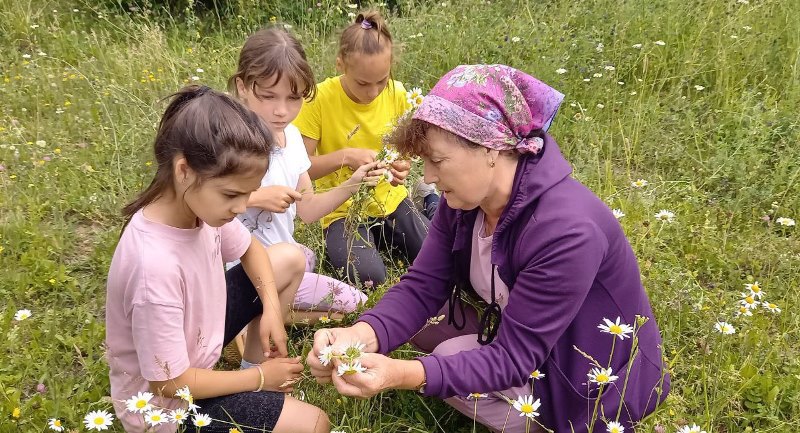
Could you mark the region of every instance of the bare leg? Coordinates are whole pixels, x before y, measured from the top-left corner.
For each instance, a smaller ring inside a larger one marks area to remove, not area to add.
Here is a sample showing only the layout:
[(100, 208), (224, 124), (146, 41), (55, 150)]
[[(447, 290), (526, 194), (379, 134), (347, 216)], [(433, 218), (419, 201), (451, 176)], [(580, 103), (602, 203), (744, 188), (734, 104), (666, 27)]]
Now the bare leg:
[(317, 407), (289, 396), (286, 396), (283, 408), (277, 423), (273, 431), (275, 433), (330, 433), (330, 422), (326, 413)]

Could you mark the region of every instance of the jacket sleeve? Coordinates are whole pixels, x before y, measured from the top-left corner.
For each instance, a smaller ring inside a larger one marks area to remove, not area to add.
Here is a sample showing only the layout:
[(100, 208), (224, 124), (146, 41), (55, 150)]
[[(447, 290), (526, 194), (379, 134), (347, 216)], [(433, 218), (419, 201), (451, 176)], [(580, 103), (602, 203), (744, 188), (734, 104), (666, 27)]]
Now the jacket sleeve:
[(456, 211), (446, 206), (443, 198), (419, 253), (413, 264), (396, 285), (389, 289), (375, 307), (365, 312), (358, 320), (368, 323), (375, 331), (379, 345), (379, 353), (387, 354), (406, 342), (421, 329), (428, 319), (435, 315), (449, 297), (452, 272), (452, 251), (455, 234)]
[(496, 391), (523, 385), (531, 373), (541, 365), (580, 309), (594, 280), (608, 247), (608, 242), (598, 227), (591, 221), (553, 221), (537, 221), (521, 238), (522, 254), (530, 257), (518, 275), (509, 295), (509, 301), (503, 312), (497, 338), (489, 345), (447, 356), (432, 355), (419, 358), (425, 368), (427, 384), (425, 394), (445, 398), (457, 395), (464, 396), (470, 393)]

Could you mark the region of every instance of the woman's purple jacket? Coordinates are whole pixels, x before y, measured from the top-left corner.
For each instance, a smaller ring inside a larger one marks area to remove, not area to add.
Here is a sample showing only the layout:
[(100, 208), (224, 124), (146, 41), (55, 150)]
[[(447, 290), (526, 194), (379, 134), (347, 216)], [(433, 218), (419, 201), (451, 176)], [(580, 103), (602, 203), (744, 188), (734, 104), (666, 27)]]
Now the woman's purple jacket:
[[(542, 156), (521, 156), (511, 196), (494, 232), (491, 259), (504, 283), (510, 288), (509, 301), (502, 313), (502, 321), (496, 339), (486, 346), (448, 356), (431, 355), (419, 358), (424, 366), (427, 383), (424, 394), (441, 398), (499, 391), (524, 384), (536, 368), (546, 376), (534, 384), (534, 398), (541, 398), (540, 421), (555, 432), (584, 431), (598, 391), (594, 382), (587, 389), (587, 374), (593, 366), (575, 347), (588, 354), (607, 367), (614, 337), (598, 329), (604, 318), (634, 325), (637, 314), (651, 319), (639, 330), (639, 351), (631, 366), (627, 365), (633, 339), (616, 340), (611, 366), (618, 380), (604, 390), (601, 403), (606, 420), (615, 420), (627, 374), (628, 380), (619, 422), (628, 427), (652, 411), (669, 392), (669, 378), (663, 370), (660, 333), (641, 281), (637, 261), (619, 223), (605, 204), (588, 189), (570, 176), (572, 170), (552, 138), (547, 134)], [(377, 336), (380, 354), (391, 352), (415, 335), (444, 305), (453, 289), (454, 273), (453, 257), (470, 257), (471, 237), (477, 210), (463, 211), (440, 205), (418, 257), (400, 281), (387, 292), (374, 308), (364, 313), (359, 320), (370, 324)], [(595, 431), (605, 431), (605, 424), (597, 421)]]

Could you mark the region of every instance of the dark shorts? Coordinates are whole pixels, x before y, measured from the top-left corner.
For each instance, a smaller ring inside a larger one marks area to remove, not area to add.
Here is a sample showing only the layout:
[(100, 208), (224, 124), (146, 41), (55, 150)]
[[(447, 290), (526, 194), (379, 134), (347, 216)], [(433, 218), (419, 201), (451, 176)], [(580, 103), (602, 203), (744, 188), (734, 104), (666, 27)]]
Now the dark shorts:
[[(214, 421), (208, 426), (201, 428), (202, 433), (228, 433), (232, 427), (236, 427), (244, 433), (270, 431), (274, 429), (283, 408), (285, 393), (262, 391), (257, 393), (253, 392), (246, 392), (199, 400), (194, 403), (200, 406), (199, 413), (208, 414)], [(262, 313), (262, 305), (254, 287), (240, 264), (226, 272), (227, 296), (224, 345), (229, 344), (247, 324)], [(187, 432), (196, 432), (191, 419), (186, 422)]]

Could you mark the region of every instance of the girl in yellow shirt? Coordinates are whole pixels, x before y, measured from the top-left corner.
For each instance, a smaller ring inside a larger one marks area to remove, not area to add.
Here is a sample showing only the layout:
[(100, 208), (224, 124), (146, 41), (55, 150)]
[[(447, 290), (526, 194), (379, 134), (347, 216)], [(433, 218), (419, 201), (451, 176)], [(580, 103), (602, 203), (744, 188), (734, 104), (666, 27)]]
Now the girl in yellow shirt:
[[(347, 27), (341, 35), (336, 67), (343, 74), (318, 83), (316, 98), (304, 104), (294, 124), (300, 130), (311, 161), (308, 173), (316, 182), (317, 189), (322, 191), (337, 187), (352, 176), (354, 170), (366, 163), (373, 162), (383, 146), (382, 137), (391, 130), (398, 118), (410, 108), (402, 82), (391, 80), (392, 38), (384, 20), (378, 12), (367, 12), (358, 15), (354, 23)], [(393, 162), (388, 168), (393, 178), (391, 182), (380, 182), (374, 189), (373, 196), (365, 210), (369, 221), (358, 228), (358, 234), (345, 232), (344, 219), (353, 201), (349, 200), (321, 220), (325, 232), (327, 256), (335, 268), (344, 270), (345, 277), (354, 283), (359, 279), (366, 287), (383, 283), (386, 278), (386, 267), (377, 248), (382, 248), (399, 253), (406, 261), (411, 262), (416, 258), (428, 230), (429, 220), (416, 209), (408, 197), (408, 191), (404, 185), (411, 166), (407, 160)]]

